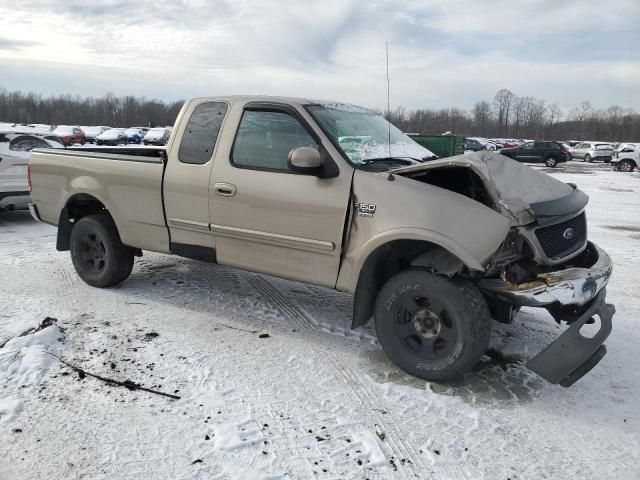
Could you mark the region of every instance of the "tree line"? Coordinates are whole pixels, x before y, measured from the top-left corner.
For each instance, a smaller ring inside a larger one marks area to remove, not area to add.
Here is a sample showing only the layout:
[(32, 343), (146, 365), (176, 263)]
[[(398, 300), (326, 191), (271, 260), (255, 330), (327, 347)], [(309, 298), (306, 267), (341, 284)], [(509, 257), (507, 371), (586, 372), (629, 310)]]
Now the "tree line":
[(165, 102), (158, 100), (132, 96), (119, 96), (109, 93), (101, 97), (84, 97), (68, 95), (48, 96), (46, 97), (36, 93), (24, 93), (17, 91), (10, 91), (0, 88), (0, 122), (33, 124), (37, 123), (55, 125), (103, 125), (115, 127), (144, 126), (169, 126), (173, 124), (184, 102), (183, 100), (172, 102)]
[[(614, 105), (606, 109), (594, 109), (588, 100), (565, 113), (557, 103), (547, 104), (545, 100), (529, 96), (520, 97), (507, 89), (500, 89), (491, 101), (483, 100), (475, 103), (470, 111), (459, 108), (432, 109), (428, 108), (408, 110), (401, 106), (384, 115), (402, 130), (409, 133), (438, 134), (449, 132), (458, 135), (497, 138), (520, 138), (570, 140), (600, 140), (640, 142), (640, 114), (632, 109)], [(172, 125), (184, 101), (167, 102), (135, 96), (119, 96), (109, 93), (101, 97), (84, 97), (68, 95), (46, 96), (30, 92), (8, 91), (0, 87), (0, 121), (14, 123), (41, 123), (55, 125), (67, 124), (72, 125), (143, 126)]]
[(614, 105), (606, 109), (596, 109), (587, 101), (582, 102), (579, 106), (571, 109), (565, 114), (557, 103), (547, 104), (545, 100), (529, 96), (520, 97), (507, 89), (500, 89), (491, 102), (486, 100), (476, 102), (470, 111), (458, 108), (431, 109), (427, 108), (408, 110), (401, 106), (385, 114), (388, 119), (402, 130), (406, 132), (437, 135), (447, 132), (458, 135), (497, 138), (539, 139), (560, 140), (592, 140), (640, 142), (640, 114), (633, 109)]

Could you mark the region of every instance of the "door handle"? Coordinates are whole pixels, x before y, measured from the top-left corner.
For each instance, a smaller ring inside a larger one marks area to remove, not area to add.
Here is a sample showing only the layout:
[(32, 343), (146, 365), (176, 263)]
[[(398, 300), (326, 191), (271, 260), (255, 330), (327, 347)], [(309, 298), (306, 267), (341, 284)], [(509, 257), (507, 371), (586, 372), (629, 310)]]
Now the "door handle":
[(214, 188), (215, 194), (221, 196), (231, 197), (235, 196), (237, 190), (236, 186), (228, 183), (215, 183)]

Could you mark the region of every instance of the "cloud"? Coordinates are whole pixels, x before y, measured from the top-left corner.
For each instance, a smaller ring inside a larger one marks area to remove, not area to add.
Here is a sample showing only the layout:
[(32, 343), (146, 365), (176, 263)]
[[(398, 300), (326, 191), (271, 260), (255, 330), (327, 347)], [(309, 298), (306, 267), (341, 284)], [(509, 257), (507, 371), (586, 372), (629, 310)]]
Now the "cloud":
[(30, 46), (36, 43), (24, 40), (16, 40), (0, 37), (0, 51), (5, 50), (19, 50), (25, 47)]
[(82, 1), (24, 0), (9, 7), (0, 6), (0, 61), (4, 67), (0, 83), (6, 88), (28, 88), (46, 93), (141, 94), (168, 99), (207, 94), (250, 93), (297, 95), (345, 100), (380, 108), (386, 103), (385, 42), (389, 41), (393, 103), (408, 106), (459, 106), (470, 109), (474, 101), (491, 98), (503, 86), (523, 95), (535, 95), (568, 107), (586, 99), (603, 108), (610, 102), (640, 108), (640, 95), (634, 87), (640, 77), (640, 34), (635, 21), (640, 17), (640, 3), (636, 0), (609, 0), (605, 8), (596, 0), (530, 0), (526, 1), (422, 0), (331, 0), (302, 2), (291, 0), (204, 0), (140, 1), (104, 0), (98, 3)]

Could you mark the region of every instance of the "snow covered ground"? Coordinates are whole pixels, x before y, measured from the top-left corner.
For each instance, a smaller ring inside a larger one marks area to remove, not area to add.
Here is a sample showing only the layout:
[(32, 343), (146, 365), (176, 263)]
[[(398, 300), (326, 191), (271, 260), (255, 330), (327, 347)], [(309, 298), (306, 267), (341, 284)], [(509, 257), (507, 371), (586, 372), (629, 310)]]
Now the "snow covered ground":
[[(85, 285), (74, 273), (68, 253), (55, 252), (55, 228), (33, 222), (26, 212), (0, 213), (0, 445), (0, 479), (296, 479), (301, 478), (368, 479), (423, 478), (448, 479), (640, 479), (640, 287), (640, 175), (609, 172), (604, 165), (569, 163), (551, 172), (560, 179), (576, 183), (592, 197), (588, 208), (590, 237), (609, 251), (617, 267), (608, 291), (609, 300), (617, 306), (613, 333), (607, 342), (609, 353), (593, 371), (569, 389), (547, 384), (521, 365), (557, 336), (561, 330), (544, 311), (523, 310), (514, 326), (496, 326), (492, 345), (500, 354), (485, 357), (474, 373), (450, 385), (430, 384), (405, 375), (385, 358), (370, 328), (349, 332), (351, 298), (333, 291), (150, 252), (137, 261), (131, 278), (118, 288), (99, 290)], [(129, 380), (181, 398), (177, 400), (142, 391), (132, 391), (81, 375), (59, 361), (53, 354), (89, 372), (122, 381)]]

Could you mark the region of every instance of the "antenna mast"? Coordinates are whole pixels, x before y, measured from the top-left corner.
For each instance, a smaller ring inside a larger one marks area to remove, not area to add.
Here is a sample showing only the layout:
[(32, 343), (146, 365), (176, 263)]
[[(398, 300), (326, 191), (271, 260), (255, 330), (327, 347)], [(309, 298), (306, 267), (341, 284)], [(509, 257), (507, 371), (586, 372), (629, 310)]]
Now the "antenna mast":
[(388, 141), (389, 157), (391, 157), (391, 134), (390, 111), (390, 90), (389, 67), (389, 57), (388, 42), (385, 42), (386, 52), (386, 67), (387, 89), (387, 117), (388, 125)]

